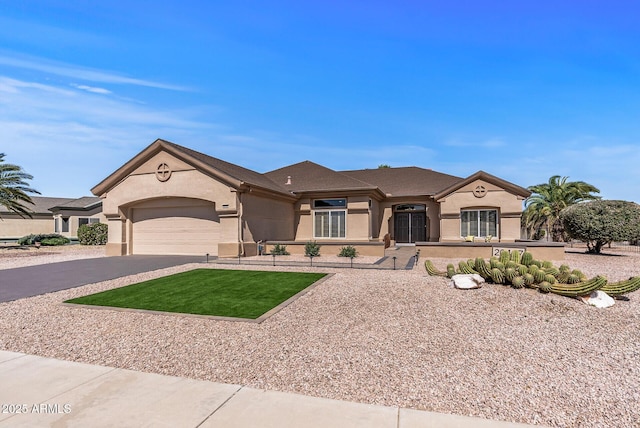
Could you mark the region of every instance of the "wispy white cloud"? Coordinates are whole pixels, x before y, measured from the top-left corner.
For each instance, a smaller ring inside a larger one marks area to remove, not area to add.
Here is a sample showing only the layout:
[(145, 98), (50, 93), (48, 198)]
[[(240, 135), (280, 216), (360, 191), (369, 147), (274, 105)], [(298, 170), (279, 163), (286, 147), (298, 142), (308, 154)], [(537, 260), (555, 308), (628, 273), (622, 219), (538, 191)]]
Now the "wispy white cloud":
[(105, 70), (98, 70), (49, 60), (41, 58), (25, 57), (19, 58), (0, 53), (0, 65), (8, 66), (23, 69), (38, 71), (85, 81), (126, 85), (131, 85), (178, 91), (188, 91), (185, 87), (157, 82), (125, 76), (113, 71)]
[(72, 84), (70, 85), (78, 89), (93, 93), (102, 94), (110, 94), (113, 92), (112, 91), (102, 88), (98, 87), (94, 87), (85, 85)]
[(160, 137), (177, 140), (187, 145), (198, 135), (205, 135), (215, 129), (215, 125), (197, 118), (192, 112), (159, 108), (112, 97), (106, 97), (94, 87), (76, 89), (26, 81), (0, 75), (0, 151), (6, 152), (11, 162), (22, 166), (34, 177), (33, 186), (48, 196), (85, 196), (93, 186), (148, 144)]

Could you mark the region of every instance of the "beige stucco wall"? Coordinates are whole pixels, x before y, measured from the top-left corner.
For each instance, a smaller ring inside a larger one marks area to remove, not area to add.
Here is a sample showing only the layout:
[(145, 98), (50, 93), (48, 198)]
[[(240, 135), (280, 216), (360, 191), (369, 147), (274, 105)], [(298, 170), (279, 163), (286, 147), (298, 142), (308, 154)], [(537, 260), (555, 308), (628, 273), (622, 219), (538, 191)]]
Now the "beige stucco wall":
[[(476, 180), (440, 200), (440, 241), (458, 241), (462, 240), (460, 228), (460, 211), (467, 209), (494, 209), (498, 210), (499, 224), (498, 239), (505, 242), (513, 241), (520, 238), (520, 215), (522, 211), (523, 198), (508, 192), (497, 186), (482, 180)], [(484, 197), (476, 197), (472, 191), (479, 185), (484, 186), (487, 191)]]
[[(135, 207), (157, 199), (176, 198), (183, 198), (207, 201), (213, 203), (220, 220), (220, 244), (229, 243), (237, 246), (239, 239), (237, 198), (235, 189), (230, 185), (197, 170), (192, 166), (164, 152), (156, 154), (103, 195), (103, 213), (107, 217), (109, 226), (109, 242), (106, 250), (108, 255), (131, 254), (132, 212)], [(156, 177), (156, 169), (160, 163), (166, 163), (172, 170), (170, 178), (163, 182)]]
[(239, 195), (242, 200), (243, 240), (246, 243), (270, 240), (294, 240), (294, 203), (257, 195), (250, 192)]
[(31, 234), (46, 234), (54, 232), (54, 224), (52, 215), (34, 215), (33, 218), (22, 218), (14, 214), (6, 213), (2, 213), (0, 220), (0, 239), (13, 239), (22, 237)]

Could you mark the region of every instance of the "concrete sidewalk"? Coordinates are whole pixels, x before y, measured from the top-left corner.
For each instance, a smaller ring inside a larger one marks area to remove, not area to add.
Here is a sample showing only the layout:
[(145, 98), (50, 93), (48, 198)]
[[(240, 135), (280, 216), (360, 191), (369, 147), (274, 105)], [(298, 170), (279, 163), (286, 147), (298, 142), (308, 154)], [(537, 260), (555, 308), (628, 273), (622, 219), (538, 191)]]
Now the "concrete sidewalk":
[(259, 390), (247, 387), (152, 374), (65, 361), (0, 350), (0, 427), (45, 427), (49, 426), (80, 427), (243, 427), (276, 427), (280, 428), (319, 427), (407, 428), (428, 427), (453, 428), (494, 428), (523, 427), (527, 425), (392, 407), (388, 407), (311, 397), (296, 394)]

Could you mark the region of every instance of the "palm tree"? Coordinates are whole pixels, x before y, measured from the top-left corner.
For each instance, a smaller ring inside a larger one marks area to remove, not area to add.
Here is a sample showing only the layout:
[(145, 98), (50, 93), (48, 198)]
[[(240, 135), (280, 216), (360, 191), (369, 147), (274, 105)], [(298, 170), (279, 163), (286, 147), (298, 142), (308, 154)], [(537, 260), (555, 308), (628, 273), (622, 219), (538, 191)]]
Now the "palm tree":
[(33, 202), (27, 193), (31, 193), (40, 194), (37, 190), (30, 188), (26, 180), (34, 179), (31, 175), (24, 172), (20, 166), (11, 164), (4, 163), (4, 153), (0, 153), (0, 206), (3, 206), (12, 212), (16, 213), (22, 217), (32, 217), (32, 214), (24, 204), (33, 204)]
[(564, 230), (559, 219), (559, 214), (564, 208), (583, 201), (600, 199), (600, 196), (593, 195), (593, 193), (600, 193), (599, 189), (592, 185), (582, 181), (569, 182), (567, 177), (562, 177), (554, 175), (545, 183), (527, 187), (533, 193), (525, 201), (525, 209), (522, 216), (522, 224), (527, 230), (530, 236), (539, 235), (542, 230), (546, 231), (547, 241), (550, 235), (554, 241), (565, 241)]

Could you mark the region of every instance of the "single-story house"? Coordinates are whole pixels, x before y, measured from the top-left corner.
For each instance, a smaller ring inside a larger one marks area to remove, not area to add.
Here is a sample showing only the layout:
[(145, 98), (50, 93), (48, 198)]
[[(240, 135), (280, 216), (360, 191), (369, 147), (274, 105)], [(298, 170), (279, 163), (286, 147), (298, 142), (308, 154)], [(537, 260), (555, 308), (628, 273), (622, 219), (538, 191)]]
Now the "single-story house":
[(0, 240), (14, 240), (30, 234), (44, 234), (57, 233), (72, 239), (77, 238), (77, 230), (80, 225), (105, 221), (102, 211), (102, 200), (97, 197), (68, 198), (42, 197), (31, 197), (33, 204), (26, 204), (27, 211), (31, 211), (32, 217), (22, 217), (0, 205)]
[(262, 174), (164, 140), (158, 139), (93, 188), (92, 193), (102, 199), (103, 214), (109, 227), (107, 255), (145, 254), (208, 254), (212, 256), (231, 257), (256, 254), (260, 248), (278, 243), (285, 244), (292, 253), (301, 252), (305, 242), (314, 240), (321, 244), (325, 254), (336, 254), (342, 246), (354, 245), (362, 255), (384, 255), (384, 245), (423, 242), (461, 242), (467, 236), (481, 237), (492, 236), (496, 242), (513, 242), (520, 238), (520, 223), (523, 201), (531, 193), (526, 189), (482, 171), (465, 178), (416, 167), (336, 171), (307, 160)]

